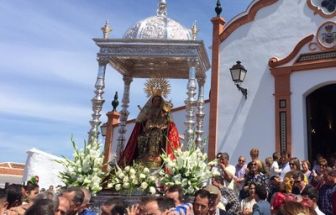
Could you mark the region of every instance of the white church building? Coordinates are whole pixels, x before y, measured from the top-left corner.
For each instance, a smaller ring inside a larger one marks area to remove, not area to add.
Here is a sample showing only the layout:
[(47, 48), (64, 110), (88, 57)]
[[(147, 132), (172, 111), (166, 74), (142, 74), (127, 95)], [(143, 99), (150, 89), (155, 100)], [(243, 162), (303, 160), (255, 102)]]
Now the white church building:
[[(217, 7), (218, 15), (211, 20), (213, 28), (212, 59), (210, 59), (211, 68), (208, 76), (211, 80), (211, 89), (210, 100), (205, 102), (204, 109), (205, 113), (202, 136), (208, 140), (207, 152), (210, 158), (214, 158), (217, 152), (228, 152), (232, 159), (236, 160), (240, 155), (248, 156), (250, 149), (254, 147), (259, 148), (261, 159), (271, 155), (276, 151), (286, 151), (301, 159), (313, 159), (318, 152), (325, 155), (336, 152), (336, 16), (336, 6), (333, 0), (253, 0), (246, 11), (227, 23), (220, 15), (220, 11)], [(119, 130), (118, 120), (111, 118), (111, 124), (109, 128), (112, 132), (105, 144), (105, 153), (111, 156), (117, 149)], [(245, 79), (237, 88), (232, 80), (230, 69), (238, 60), (246, 68), (247, 72)], [(185, 131), (185, 107), (180, 107), (173, 110), (173, 118), (181, 134)], [(125, 138), (127, 140), (134, 126), (134, 120), (129, 120), (126, 124)], [(248, 90), (246, 97), (242, 94), (244, 89)]]
[[(217, 17), (212, 20), (214, 24), (213, 46), (211, 87), (212, 93), (210, 101), (210, 118), (216, 118), (217, 122), (210, 121), (210, 131), (215, 131), (210, 137), (216, 144), (212, 149), (218, 151), (228, 151), (234, 158), (242, 154), (247, 155), (251, 147), (258, 147), (261, 152), (261, 157), (269, 156), (275, 151), (288, 151), (294, 156), (304, 159), (310, 158), (317, 153), (335, 152), (335, 121), (336, 73), (335, 66), (336, 46), (335, 6), (333, 1), (310, 0), (259, 0), (252, 2), (246, 13), (237, 17), (229, 23), (224, 23), (223, 19)], [(236, 60), (240, 60), (249, 71), (243, 84), (248, 90), (247, 100), (242, 96), (232, 83), (230, 75), (227, 71)]]

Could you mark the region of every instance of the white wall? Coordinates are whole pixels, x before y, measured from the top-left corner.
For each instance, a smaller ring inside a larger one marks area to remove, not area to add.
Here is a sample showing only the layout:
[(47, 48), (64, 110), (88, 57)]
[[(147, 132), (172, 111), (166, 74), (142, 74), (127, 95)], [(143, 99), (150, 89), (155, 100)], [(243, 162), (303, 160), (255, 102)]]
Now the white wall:
[[(274, 79), (268, 68), (268, 60), (272, 57), (276, 56), (283, 58), (289, 54), (299, 41), (310, 34), (315, 34), (321, 24), (326, 21), (318, 15), (314, 15), (307, 5), (305, 0), (280, 0), (275, 3), (260, 10), (253, 21), (240, 27), (229, 36), (220, 46), (220, 61), (221, 67), (219, 81), (219, 120), (217, 145), (218, 151), (225, 151), (229, 153), (234, 161), (241, 155), (248, 156), (250, 148), (257, 147), (260, 149), (260, 157), (264, 158), (271, 155), (275, 149), (275, 136), (274, 95)], [(233, 83), (230, 76), (229, 69), (237, 60), (241, 61), (248, 71), (243, 87), (248, 87), (248, 97), (246, 101)], [(295, 145), (294, 150), (298, 150)]]
[(64, 159), (63, 158), (44, 152), (34, 148), (31, 148), (27, 153), (27, 157), (25, 165), (24, 174), (22, 178), (22, 182), (25, 182), (29, 180), (34, 176), (39, 176), (39, 184), (40, 188), (48, 189), (51, 184), (55, 187), (58, 185), (65, 185), (58, 176), (60, 171), (64, 171), (64, 166), (56, 161)]
[[(264, 158), (271, 155), (275, 150), (275, 123), (274, 100), (274, 79), (269, 70), (268, 63), (270, 58), (276, 56), (280, 58), (286, 57), (301, 40), (308, 35), (315, 34), (321, 24), (328, 21), (318, 15), (314, 15), (307, 5), (305, 0), (278, 0), (277, 2), (258, 11), (254, 21), (241, 26), (228, 37), (220, 46), (220, 61), (219, 84), (218, 130), (217, 151), (224, 151), (230, 153), (232, 162), (235, 162), (240, 155), (248, 156), (251, 148), (257, 146), (260, 150), (260, 157)], [(302, 107), (297, 107), (298, 104), (291, 103), (296, 107), (292, 111), (292, 119), (297, 121), (292, 125), (293, 131), (293, 155), (300, 157), (305, 157), (306, 149), (303, 150), (304, 134), (297, 135), (304, 130), (305, 122), (303, 118)], [(241, 93), (232, 82), (229, 70), (237, 60), (241, 61), (248, 71), (245, 81), (242, 86), (248, 88), (248, 97), (246, 101)], [(183, 136), (184, 130), (185, 111), (181, 110), (173, 113), (173, 118), (180, 132)], [(117, 143), (118, 131), (116, 128), (113, 133), (113, 147), (111, 153), (115, 152)], [(208, 134), (208, 113), (209, 109), (207, 103), (206, 107), (205, 128), (205, 138)], [(128, 138), (133, 128), (134, 124), (127, 124), (126, 140)], [(250, 7), (257, 2), (260, 0), (255, 0)], [(292, 88), (292, 93), (296, 93), (294, 88)], [(296, 92), (302, 96), (302, 92)], [(316, 84), (320, 82), (316, 79)], [(297, 125), (301, 123), (301, 127)], [(307, 73), (302, 73), (303, 76)]]

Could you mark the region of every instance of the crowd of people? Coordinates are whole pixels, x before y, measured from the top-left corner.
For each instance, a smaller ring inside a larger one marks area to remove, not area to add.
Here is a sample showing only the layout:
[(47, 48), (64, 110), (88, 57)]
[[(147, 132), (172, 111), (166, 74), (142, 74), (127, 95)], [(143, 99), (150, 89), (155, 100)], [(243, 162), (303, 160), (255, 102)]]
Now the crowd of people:
[(99, 212), (95, 212), (90, 209), (91, 194), (87, 189), (79, 187), (60, 188), (56, 192), (52, 187), (40, 193), (37, 183), (28, 182), (24, 185), (10, 184), (6, 190), (6, 195), (0, 196), (0, 214), (9, 215), (16, 215), (20, 214), (33, 215), (92, 215), (96, 214), (109, 215), (157, 215), (161, 214), (174, 215), (216, 215), (266, 215), (270, 214), (281, 215), (316, 215), (324, 214), (329, 215), (336, 214), (336, 176), (335, 159), (331, 157), (326, 158), (319, 155), (313, 165), (307, 160), (300, 160), (295, 157), (291, 157), (287, 152), (279, 153), (275, 152), (272, 157), (268, 157), (264, 160), (259, 159), (259, 149), (253, 148), (250, 152), (250, 159), (249, 163), (244, 156), (240, 156), (236, 165), (231, 164), (228, 153), (217, 153), (217, 164), (211, 167), (219, 173), (211, 178), (210, 182), (192, 196), (185, 199), (183, 189), (177, 185), (166, 187), (162, 195), (144, 197), (134, 204), (127, 206), (125, 201), (110, 199), (100, 205)]
[(6, 192), (0, 196), (0, 215), (72, 215), (76, 214), (89, 215), (94, 215), (95, 213), (89, 209), (91, 197), (90, 191), (84, 188), (76, 187), (63, 187), (55, 191), (52, 185), (47, 191), (43, 189), (39, 190), (39, 185), (28, 180), (28, 183), (24, 185), (16, 184), (12, 184), (6, 187)]
[[(263, 160), (259, 159), (259, 150), (253, 147), (250, 151), (250, 159), (247, 163), (247, 158), (241, 155), (235, 165), (230, 164), (229, 153), (217, 153), (218, 164), (216, 168), (221, 172), (220, 177), (223, 181), (222, 186), (217, 184), (216, 180), (212, 179), (212, 184), (221, 189), (221, 195), (225, 202), (229, 199), (234, 199), (231, 204), (224, 203), (224, 214), (305, 214), (324, 214), (329, 215), (336, 214), (336, 169), (335, 156), (324, 157), (319, 154), (312, 165), (308, 160), (300, 160), (296, 157), (292, 157), (286, 152), (279, 153), (277, 152), (273, 153), (272, 157), (268, 157)], [(228, 195), (226, 190), (230, 190), (232, 194)], [(232, 205), (237, 205), (233, 211)], [(230, 205), (230, 209), (226, 208)], [(228, 196), (235, 196), (235, 198)]]

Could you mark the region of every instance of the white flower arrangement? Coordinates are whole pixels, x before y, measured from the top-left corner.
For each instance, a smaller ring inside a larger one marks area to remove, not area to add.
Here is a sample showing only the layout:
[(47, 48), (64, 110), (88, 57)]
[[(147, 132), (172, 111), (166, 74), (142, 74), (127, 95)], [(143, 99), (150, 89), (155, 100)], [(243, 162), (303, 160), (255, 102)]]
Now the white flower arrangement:
[(127, 166), (122, 169), (117, 165), (111, 170), (110, 174), (110, 178), (107, 183), (107, 188), (110, 188), (116, 191), (125, 191), (130, 194), (135, 191), (139, 190), (145, 193), (155, 194), (157, 192), (156, 188), (156, 184), (158, 180), (156, 172), (152, 172), (146, 167), (142, 165), (134, 162), (132, 166)]
[(211, 178), (212, 174), (208, 165), (207, 160), (207, 156), (204, 152), (203, 154), (200, 149), (196, 147), (193, 147), (187, 151), (182, 151), (181, 149), (177, 149), (174, 153), (175, 159), (172, 160), (169, 155), (165, 153), (161, 156), (164, 162), (165, 169), (163, 169), (159, 172), (161, 177), (160, 182), (165, 186), (180, 185), (185, 192), (185, 194), (194, 194), (198, 190)]
[(65, 168), (65, 170), (59, 174), (60, 179), (68, 186), (75, 186), (84, 187), (90, 190), (94, 194), (102, 189), (101, 183), (103, 178), (104, 178), (105, 174), (102, 170), (103, 162), (103, 156), (100, 150), (100, 146), (97, 140), (94, 141), (87, 144), (85, 142), (83, 150), (78, 149), (73, 139), (71, 139), (72, 144), (74, 149), (73, 160), (65, 158), (64, 160), (59, 161)]

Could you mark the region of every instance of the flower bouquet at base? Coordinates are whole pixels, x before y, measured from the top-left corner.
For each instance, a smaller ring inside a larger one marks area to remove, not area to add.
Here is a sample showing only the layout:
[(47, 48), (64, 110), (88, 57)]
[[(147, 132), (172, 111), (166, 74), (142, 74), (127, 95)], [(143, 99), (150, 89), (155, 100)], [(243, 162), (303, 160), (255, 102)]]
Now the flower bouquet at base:
[(148, 194), (153, 194), (157, 193), (156, 185), (158, 180), (157, 176), (157, 172), (151, 172), (150, 169), (139, 163), (134, 162), (132, 166), (127, 166), (123, 168), (119, 167), (118, 165), (114, 166), (110, 172), (109, 178), (107, 182), (107, 187), (118, 192), (123, 192), (129, 194), (133, 194), (139, 192), (139, 191)]
[(73, 160), (68, 159), (64, 157), (64, 160), (57, 161), (64, 166), (64, 171), (60, 172), (59, 177), (67, 186), (71, 186), (84, 187), (90, 190), (94, 194), (98, 192), (102, 189), (101, 182), (105, 174), (102, 170), (103, 162), (103, 156), (100, 150), (99, 144), (97, 140), (84, 144), (84, 148), (81, 150), (78, 149), (73, 139), (71, 139), (72, 144), (74, 149)]
[(178, 149), (174, 151), (174, 155), (175, 159), (171, 159), (171, 158), (167, 153), (163, 153), (161, 157), (162, 157), (165, 168), (160, 171), (160, 182), (165, 186), (180, 185), (187, 195), (192, 195), (198, 190), (204, 186), (212, 176), (210, 169), (207, 162), (207, 155), (201, 151), (198, 147), (192, 146), (189, 150), (185, 151)]

